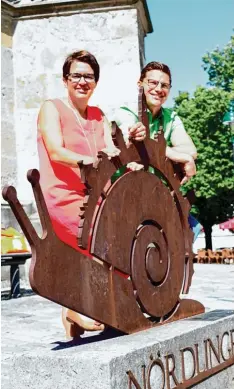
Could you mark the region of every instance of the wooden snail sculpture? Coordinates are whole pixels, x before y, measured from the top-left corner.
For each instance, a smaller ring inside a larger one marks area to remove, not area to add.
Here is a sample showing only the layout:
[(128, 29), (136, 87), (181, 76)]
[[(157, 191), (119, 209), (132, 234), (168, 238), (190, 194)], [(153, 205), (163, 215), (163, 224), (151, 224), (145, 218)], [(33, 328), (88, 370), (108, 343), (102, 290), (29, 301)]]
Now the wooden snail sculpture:
[[(143, 93), (140, 90), (139, 105), (139, 118), (147, 127), (147, 136), (144, 142), (134, 142), (127, 148), (120, 130), (114, 122), (112, 126), (112, 132), (115, 145), (121, 150), (120, 155), (109, 160), (106, 154), (99, 153), (97, 167), (81, 166), (81, 176), (86, 185), (86, 191), (82, 207), (78, 211), (81, 217), (78, 229), (78, 247), (87, 248), (90, 234), (92, 234), (90, 249), (93, 259), (87, 257), (61, 241), (54, 232), (39, 183), (40, 174), (37, 170), (29, 170), (27, 177), (32, 186), (43, 231), (41, 239), (37, 234), (17, 198), (15, 187), (4, 187), (3, 196), (9, 203), (31, 247), (32, 255), (29, 278), (32, 288), (37, 294), (121, 331), (131, 333), (158, 325), (205, 312), (203, 305), (195, 300), (179, 298), (181, 294), (188, 293), (193, 273), (192, 232), (188, 224), (188, 216), (191, 203), (179, 192), (180, 180), (171, 161), (165, 157), (166, 143), (161, 129), (153, 141), (149, 136), (148, 122)], [(118, 168), (133, 161), (143, 164), (144, 170), (126, 172), (111, 185), (110, 178)], [(149, 166), (153, 167), (156, 174), (148, 172)]]

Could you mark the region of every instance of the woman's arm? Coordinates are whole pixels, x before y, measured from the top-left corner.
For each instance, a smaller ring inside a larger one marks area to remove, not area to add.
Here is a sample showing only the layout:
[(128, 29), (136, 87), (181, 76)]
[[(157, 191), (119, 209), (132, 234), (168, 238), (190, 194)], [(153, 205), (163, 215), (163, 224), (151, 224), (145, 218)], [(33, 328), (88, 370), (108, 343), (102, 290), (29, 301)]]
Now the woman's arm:
[(91, 164), (95, 162), (93, 157), (85, 156), (74, 152), (65, 148), (64, 146), (61, 128), (60, 123), (60, 119), (59, 114), (55, 106), (52, 101), (46, 101), (42, 106), (39, 114), (38, 123), (42, 136), (44, 142), (50, 158), (53, 161), (67, 166), (79, 168), (78, 167), (77, 163), (82, 161), (84, 165), (85, 164)]

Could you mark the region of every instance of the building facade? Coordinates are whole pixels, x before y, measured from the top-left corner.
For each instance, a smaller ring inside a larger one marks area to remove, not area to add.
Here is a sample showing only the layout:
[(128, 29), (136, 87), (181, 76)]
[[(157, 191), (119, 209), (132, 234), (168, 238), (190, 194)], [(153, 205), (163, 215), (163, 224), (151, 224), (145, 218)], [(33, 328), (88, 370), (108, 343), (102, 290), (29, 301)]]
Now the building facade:
[(144, 63), (144, 39), (147, 33), (153, 32), (146, 1), (142, 0), (75, 0), (43, 0), (39, 1), (27, 0), (8, 1), (2, 0), (2, 161), (2, 186), (6, 184), (13, 184), (17, 189), (19, 200), (29, 204), (32, 200), (32, 193), (31, 188), (26, 179), (27, 170), (38, 167), (37, 150), (37, 134), (36, 125), (37, 117), (41, 103), (46, 99), (64, 96), (65, 92), (62, 80), (62, 66), (66, 55), (75, 50), (85, 49), (91, 52), (97, 57), (101, 70), (100, 80), (92, 99), (92, 104), (100, 106), (110, 120), (116, 108), (123, 104), (137, 104), (137, 82), (141, 68)]

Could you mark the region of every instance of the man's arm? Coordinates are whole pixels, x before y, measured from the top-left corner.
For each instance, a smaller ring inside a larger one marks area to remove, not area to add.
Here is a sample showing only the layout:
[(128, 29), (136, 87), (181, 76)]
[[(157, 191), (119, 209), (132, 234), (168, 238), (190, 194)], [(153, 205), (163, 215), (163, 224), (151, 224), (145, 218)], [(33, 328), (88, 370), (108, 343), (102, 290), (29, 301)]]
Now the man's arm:
[[(195, 146), (192, 140), (185, 130), (184, 126), (181, 120), (178, 116), (176, 116), (174, 121), (173, 126), (171, 137), (171, 139), (172, 147), (170, 147), (171, 151), (170, 150), (170, 155), (177, 159), (180, 156), (176, 153), (186, 154), (192, 156), (194, 160), (195, 159), (197, 158), (197, 151)], [(179, 161), (175, 161), (178, 162), (187, 162), (186, 161)], [(173, 158), (168, 155), (168, 157), (174, 160)], [(172, 151), (175, 152), (175, 153), (172, 153)], [(183, 158), (183, 156), (180, 157)]]
[(124, 109), (120, 108), (115, 112), (115, 114), (113, 120), (116, 122), (117, 126), (121, 129), (125, 143), (128, 144), (129, 140), (129, 129), (133, 127), (137, 120), (136, 119), (134, 115), (130, 112)]
[[(166, 156), (170, 159), (175, 162), (184, 164), (185, 176), (181, 183), (185, 183), (190, 178), (196, 174), (196, 167), (194, 161), (197, 155), (196, 149), (191, 139), (185, 130), (182, 122), (177, 116), (174, 121), (173, 125), (173, 129), (171, 137), (172, 147), (166, 146)], [(143, 140), (145, 136), (145, 132), (146, 130), (142, 123), (136, 123), (136, 118), (130, 113), (122, 109), (119, 109), (118, 114), (115, 119), (117, 124), (122, 131), (124, 136), (125, 142), (128, 143), (129, 134), (132, 135), (135, 140)], [(136, 138), (136, 134), (138, 135), (138, 139)], [(143, 138), (139, 139), (140, 135)], [(134, 168), (133, 170), (138, 170)]]
[(132, 138), (137, 141), (142, 141), (145, 139), (146, 131), (145, 126), (140, 122), (138, 120), (137, 116), (130, 111), (126, 110), (122, 108), (119, 108), (117, 112), (115, 114), (114, 118), (113, 118), (118, 126), (121, 130), (124, 138), (124, 140), (127, 146)]
[[(177, 163), (186, 163), (192, 161), (194, 161), (194, 157), (190, 154), (187, 152), (182, 152), (183, 148), (178, 147), (178, 148), (166, 146), (166, 156), (173, 161)], [(177, 151), (180, 150), (182, 151)]]
[(167, 146), (166, 151), (166, 156), (170, 159), (175, 162), (184, 164), (183, 168), (184, 168), (185, 175), (181, 182), (181, 185), (185, 183), (196, 174), (196, 166), (194, 161), (197, 157), (197, 151), (195, 146), (192, 140), (185, 130), (184, 126), (180, 118), (177, 115), (174, 121), (171, 138), (172, 147)]

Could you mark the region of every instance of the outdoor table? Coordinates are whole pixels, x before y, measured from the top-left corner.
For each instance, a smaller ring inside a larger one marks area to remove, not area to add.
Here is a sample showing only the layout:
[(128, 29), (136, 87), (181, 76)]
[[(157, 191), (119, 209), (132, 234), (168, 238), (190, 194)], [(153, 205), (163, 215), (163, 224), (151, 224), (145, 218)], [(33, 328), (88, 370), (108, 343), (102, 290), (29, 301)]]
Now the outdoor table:
[(1, 254), (1, 266), (10, 266), (10, 282), (11, 286), (10, 295), (11, 298), (15, 298), (20, 297), (20, 276), (19, 265), (21, 265), (25, 264), (26, 260), (32, 257), (30, 252), (25, 252), (23, 253), (13, 253)]

